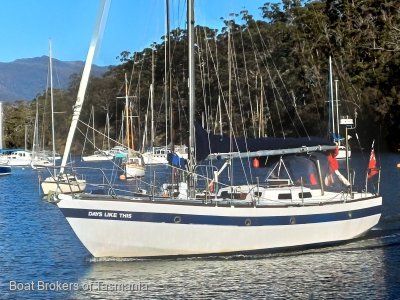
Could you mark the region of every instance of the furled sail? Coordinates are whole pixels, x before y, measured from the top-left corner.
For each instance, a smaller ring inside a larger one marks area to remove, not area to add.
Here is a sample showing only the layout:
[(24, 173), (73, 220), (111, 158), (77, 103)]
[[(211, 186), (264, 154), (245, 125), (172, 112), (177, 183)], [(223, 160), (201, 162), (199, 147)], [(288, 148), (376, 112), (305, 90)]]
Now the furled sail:
[(216, 156), (221, 158), (228, 157), (253, 157), (273, 155), (278, 155), (292, 153), (296, 153), (320, 150), (334, 150), (336, 147), (334, 143), (323, 138), (317, 137), (310, 137), (294, 138), (290, 137), (282, 138), (269, 137), (259, 138), (252, 138), (238, 137), (233, 139), (231, 148), (231, 142), (229, 136), (223, 135), (216, 135), (208, 132), (197, 123), (195, 124), (196, 146), (196, 160), (199, 161), (206, 159), (210, 155)]

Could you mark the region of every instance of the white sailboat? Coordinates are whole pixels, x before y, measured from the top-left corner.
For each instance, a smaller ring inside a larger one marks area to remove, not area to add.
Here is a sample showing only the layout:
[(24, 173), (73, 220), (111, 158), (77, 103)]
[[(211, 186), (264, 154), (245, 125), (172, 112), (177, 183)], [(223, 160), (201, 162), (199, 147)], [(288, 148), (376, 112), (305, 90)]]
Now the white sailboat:
[(115, 158), (125, 158), (127, 157), (128, 149), (124, 146), (116, 146), (107, 151), (107, 155), (110, 155), (114, 157)]
[(107, 154), (107, 152), (100, 150), (96, 150), (92, 155), (84, 156), (82, 156), (82, 160), (85, 162), (103, 161), (108, 161), (113, 159), (113, 156)]
[(15, 150), (10, 149), (3, 153), (7, 153), (6, 155), (2, 155), (1, 159), (0, 160), (1, 164), (4, 164), (9, 166), (22, 167), (30, 166), (31, 163), (33, 159), (31, 151), (27, 150), (27, 125), (25, 125), (25, 145), (24, 149), (13, 149)]
[[(150, 147), (142, 153), (145, 165), (169, 165), (168, 155), (172, 153), (171, 149), (167, 145), (167, 139), (168, 135), (167, 131), (167, 125), (165, 130), (166, 142), (166, 146), (154, 146), (155, 135), (154, 116), (154, 71), (154, 51), (152, 51), (152, 82), (150, 86), (150, 116), (151, 122), (150, 135)], [(174, 153), (178, 155), (179, 157), (184, 159), (188, 159), (188, 148), (184, 145), (174, 145)], [(166, 52), (166, 60), (165, 58), (166, 68), (167, 68), (168, 56)], [(167, 91), (167, 79), (165, 82), (165, 88)], [(167, 116), (167, 105), (165, 105), (166, 109), (165, 116)], [(146, 126), (145, 132), (147, 132), (147, 128)], [(166, 36), (170, 35), (167, 32)], [(171, 137), (171, 144), (173, 142)], [(167, 92), (164, 93), (167, 95)]]
[[(96, 150), (95, 150), (93, 154), (89, 155), (83, 155), (83, 153), (82, 154), (82, 161), (87, 162), (104, 161), (108, 161), (113, 159), (113, 155), (110, 155), (108, 151), (106, 150), (98, 150), (100, 149)], [(93, 142), (93, 147), (96, 149), (95, 129), (94, 110), (93, 105), (92, 107), (91, 115), (92, 119), (92, 123), (93, 139), (92, 144)], [(84, 151), (85, 150), (83, 149), (82, 153)], [(108, 119), (108, 114), (107, 117)]]
[(49, 40), (49, 66), (48, 73), (50, 81), (50, 93), (51, 115), (51, 130), (52, 150), (50, 151), (44, 149), (44, 144), (42, 150), (39, 150), (39, 132), (38, 115), (39, 117), (38, 108), (38, 102), (37, 105), (36, 118), (35, 127), (33, 147), (34, 158), (31, 163), (32, 169), (40, 169), (50, 167), (54, 169), (56, 160), (61, 159), (60, 155), (56, 152), (55, 140), (54, 117), (54, 105), (53, 82), (53, 77), (52, 54), (52, 47), (51, 40)]
[(32, 159), (30, 164), (33, 170), (34, 169), (42, 169), (46, 167), (52, 166), (53, 164), (42, 151), (39, 150), (39, 113), (38, 106), (39, 108), (38, 99), (36, 102), (36, 115), (35, 120), (34, 133), (32, 149)]
[(131, 145), (133, 145), (133, 135), (130, 129), (131, 128), (129, 120), (130, 120), (129, 109), (128, 83), (127, 79), (127, 75), (125, 73), (125, 91), (126, 89), (125, 98), (125, 110), (126, 130), (125, 128), (126, 135), (127, 151), (127, 155), (123, 163), (125, 171), (125, 179), (137, 178), (145, 176), (145, 163), (143, 157), (140, 152), (136, 151), (131, 148)]
[(77, 178), (76, 175), (70, 174), (64, 174), (64, 170), (67, 161), (67, 157), (63, 157), (62, 168), (59, 174), (56, 173), (55, 164), (56, 158), (55, 143), (54, 120), (53, 82), (52, 71), (52, 60), (51, 41), (49, 45), (50, 85), (51, 102), (52, 120), (52, 161), (53, 173), (48, 177), (41, 181), (41, 188), (44, 195), (48, 195), (54, 193), (75, 193), (84, 191), (86, 187), (86, 180)]
[[(378, 223), (382, 208), (382, 198), (378, 194), (366, 192), (357, 192), (347, 185), (340, 191), (330, 190), (327, 184), (327, 176), (331, 176), (327, 163), (327, 158), (335, 148), (334, 144), (308, 139), (299, 141), (287, 139), (280, 141), (273, 139), (267, 148), (266, 143), (251, 150), (245, 150), (233, 147), (226, 153), (217, 149), (209, 149), (206, 143), (200, 144), (195, 134), (203, 134), (198, 138), (209, 139), (217, 138), (194, 127), (194, 31), (193, 0), (188, 2), (189, 46), (189, 83), (190, 121), (189, 156), (187, 181), (180, 181), (174, 193), (159, 195), (154, 191), (145, 195), (126, 196), (118, 195), (111, 188), (109, 195), (81, 194), (77, 197), (65, 194), (57, 194), (54, 199), (75, 233), (86, 248), (96, 257), (150, 257), (248, 253), (284, 249), (294, 247), (327, 244), (351, 240), (365, 233)], [(230, 165), (234, 159), (246, 159), (265, 156), (278, 158), (275, 165), (272, 165), (265, 182), (261, 182), (242, 185), (221, 186), (219, 178), (223, 169)], [(195, 164), (194, 149), (199, 152), (205, 144), (208, 152), (202, 156), (213, 155), (226, 159), (225, 165), (218, 171), (213, 172), (213, 180), (207, 181), (206, 189), (200, 190), (194, 189), (200, 177), (194, 174)], [(304, 164), (300, 167), (295, 162), (296, 170), (305, 175), (298, 176), (289, 165), (291, 160), (299, 157)]]
[(145, 164), (142, 155), (138, 152), (131, 152), (127, 157), (125, 163), (124, 161), (125, 171), (125, 178), (127, 179), (143, 177), (145, 174)]
[(32, 161), (32, 154), (30, 151), (24, 150), (16, 150), (8, 154), (6, 158), (7, 160), (6, 164), (10, 166), (19, 166), (23, 167), (26, 166), (30, 166)]

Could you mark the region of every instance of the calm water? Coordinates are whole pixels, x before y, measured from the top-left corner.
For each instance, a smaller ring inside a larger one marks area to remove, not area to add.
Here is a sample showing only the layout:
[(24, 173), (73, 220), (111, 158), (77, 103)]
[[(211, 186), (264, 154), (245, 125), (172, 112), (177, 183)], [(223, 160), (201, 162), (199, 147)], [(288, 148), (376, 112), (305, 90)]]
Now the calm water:
[[(400, 292), (400, 170), (395, 167), (400, 161), (400, 155), (384, 154), (380, 157), (382, 172), (381, 192), (384, 198), (383, 216), (379, 225), (362, 238), (343, 245), (298, 251), (252, 256), (245, 256), (155, 260), (118, 260), (110, 261), (94, 259), (80, 243), (57, 207), (42, 200), (39, 194), (39, 187), (36, 173), (28, 169), (13, 169), (13, 175), (0, 178), (0, 299), (130, 299), (134, 298), (167, 299), (244, 299), (398, 299)], [(353, 162), (366, 166), (365, 157), (354, 155)]]

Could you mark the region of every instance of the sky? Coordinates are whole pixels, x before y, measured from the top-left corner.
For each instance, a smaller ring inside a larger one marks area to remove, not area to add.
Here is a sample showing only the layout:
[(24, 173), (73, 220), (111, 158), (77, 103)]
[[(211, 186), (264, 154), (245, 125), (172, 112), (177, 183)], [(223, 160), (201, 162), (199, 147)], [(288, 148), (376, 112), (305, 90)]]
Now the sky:
[[(51, 38), (53, 58), (65, 61), (85, 60), (90, 42), (94, 29), (100, 1), (96, 0), (0, 0), (0, 62), (10, 62), (17, 59), (37, 57), (49, 54), (49, 41)], [(101, 66), (115, 65), (120, 62), (115, 58), (123, 51), (140, 51), (149, 46), (154, 42), (158, 43), (165, 32), (165, 0), (112, 0), (101, 44), (97, 51), (94, 63)], [(221, 28), (223, 24), (220, 18), (229, 19), (231, 13), (238, 13), (245, 9), (257, 19), (261, 19), (261, 12), (258, 8), (262, 6), (268, 0), (196, 0), (195, 5), (195, 16), (196, 24), (208, 26), (212, 28)], [(186, 20), (186, 0), (170, 0), (171, 29), (179, 26), (184, 29)]]

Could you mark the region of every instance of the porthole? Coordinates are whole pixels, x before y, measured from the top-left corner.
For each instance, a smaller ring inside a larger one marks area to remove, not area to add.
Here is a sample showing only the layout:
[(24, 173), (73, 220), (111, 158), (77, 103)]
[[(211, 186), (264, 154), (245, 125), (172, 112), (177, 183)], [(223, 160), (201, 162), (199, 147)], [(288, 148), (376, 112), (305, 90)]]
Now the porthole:
[(292, 225), (296, 224), (296, 220), (294, 216), (292, 216), (289, 221), (291, 225)]
[(282, 194), (278, 194), (278, 199), (283, 200), (291, 200), (292, 198), (292, 197), (291, 193), (286, 193)]
[(181, 223), (181, 217), (179, 216), (175, 216), (174, 221), (174, 222), (178, 224)]
[(299, 199), (306, 198), (312, 198), (312, 194), (309, 192), (305, 192), (303, 193), (299, 193)]
[(348, 213), (348, 216), (351, 220), (352, 216), (352, 212), (350, 210)]
[(245, 225), (248, 226), (252, 225), (251, 224), (251, 219), (246, 219), (245, 221)]

